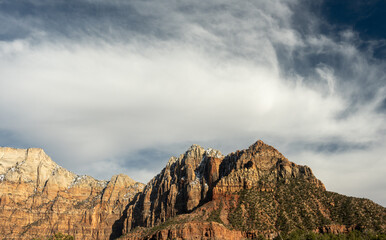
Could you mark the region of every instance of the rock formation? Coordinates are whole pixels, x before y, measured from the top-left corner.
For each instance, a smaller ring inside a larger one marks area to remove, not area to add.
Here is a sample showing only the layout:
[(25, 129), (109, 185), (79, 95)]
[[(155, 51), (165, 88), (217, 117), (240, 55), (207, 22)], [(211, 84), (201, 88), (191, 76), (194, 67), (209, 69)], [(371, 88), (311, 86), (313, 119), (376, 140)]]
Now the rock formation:
[(7, 239), (22, 239), (43, 238), (58, 232), (69, 234), (78, 239), (108, 239), (113, 231), (113, 224), (122, 214), (125, 207), (138, 192), (142, 190), (143, 184), (136, 182), (125, 175), (117, 175), (112, 177), (110, 181), (100, 181), (88, 176), (79, 176), (59, 166), (46, 155), (43, 150), (34, 148), (28, 149), (0, 148), (0, 237)]
[(246, 149), (224, 156), (218, 150), (206, 149), (194, 144), (182, 156), (170, 158), (165, 168), (146, 185), (138, 183), (124, 175), (113, 176), (110, 181), (99, 181), (87, 176), (78, 176), (57, 165), (40, 149), (27, 149), (0, 148), (0, 236), (6, 239), (22, 239), (43, 238), (58, 232), (72, 235), (77, 239), (128, 239), (132, 240), (153, 239), (256, 239), (262, 236), (269, 239), (278, 238), (299, 229), (321, 233), (345, 233), (356, 230), (386, 234), (386, 209), (370, 200), (350, 197), (327, 191), (322, 182), (315, 177), (309, 167), (298, 165), (289, 161), (276, 149), (260, 141)]
[(289, 161), (279, 152), (274, 148), (258, 141), (247, 149), (224, 156), (217, 150), (206, 150), (194, 144), (187, 152), (177, 158), (172, 157), (163, 170), (146, 185), (142, 193), (129, 204), (124, 216), (125, 220), (122, 224), (124, 239), (168, 239), (172, 238), (181, 239), (222, 239), (222, 234), (227, 232), (229, 239), (256, 238), (260, 235), (270, 238), (299, 229), (303, 229), (318, 232), (342, 233), (355, 229), (385, 232), (386, 222), (386, 209), (368, 200), (349, 197), (326, 191), (324, 185), (313, 174), (309, 167), (297, 165)]

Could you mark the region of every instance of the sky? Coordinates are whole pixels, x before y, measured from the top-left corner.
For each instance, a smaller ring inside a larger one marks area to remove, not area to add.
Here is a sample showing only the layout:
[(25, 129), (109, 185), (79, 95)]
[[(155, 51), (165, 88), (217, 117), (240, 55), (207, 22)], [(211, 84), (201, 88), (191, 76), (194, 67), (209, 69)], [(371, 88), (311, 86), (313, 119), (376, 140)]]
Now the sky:
[(354, 0), (335, 1), (331, 0), (212, 1), (136, 0), (0, 0), (0, 146), (23, 148), (36, 147), (42, 148), (60, 165), (78, 174), (87, 174), (99, 179), (110, 179), (113, 174), (124, 173), (136, 180), (146, 183), (164, 167), (170, 157), (182, 154), (193, 144), (219, 149), (223, 154), (246, 148), (260, 139), (278, 149), (292, 162), (309, 166), (329, 190), (352, 196), (368, 198), (386, 207), (386, 69), (386, 2), (381, 0), (358, 1)]

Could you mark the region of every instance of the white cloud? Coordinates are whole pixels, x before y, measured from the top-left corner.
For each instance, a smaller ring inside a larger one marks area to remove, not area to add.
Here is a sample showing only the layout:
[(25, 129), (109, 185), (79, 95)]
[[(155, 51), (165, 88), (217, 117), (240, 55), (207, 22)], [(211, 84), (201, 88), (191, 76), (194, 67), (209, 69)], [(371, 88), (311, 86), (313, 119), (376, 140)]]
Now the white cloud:
[(386, 148), (385, 144), (379, 144), (369, 149), (353, 149), (349, 152), (344, 152), (332, 154), (321, 153), (317, 153), (310, 151), (304, 151), (291, 154), (291, 157), (297, 160), (299, 164), (304, 164), (310, 166), (316, 176), (322, 180), (328, 190), (351, 196), (369, 198), (380, 204), (384, 204), (386, 200), (386, 197), (382, 190), (386, 188), (386, 182), (382, 179), (386, 168), (384, 157), (386, 153)]
[(328, 86), (329, 92), (329, 94), (334, 94), (335, 88), (335, 82), (333, 69), (327, 66), (325, 66), (321, 65), (320, 67), (316, 68), (316, 72), (319, 74), (322, 79), (326, 81)]
[[(156, 18), (156, 30), (163, 31), (161, 37), (130, 33), (117, 41), (113, 39), (97, 40), (92, 37), (86, 37), (81, 41), (59, 38), (47, 39), (48, 32), (36, 38), (0, 43), (0, 112), (1, 128), (15, 133), (32, 146), (44, 147), (58, 163), (77, 173), (86, 173), (99, 178), (109, 179), (114, 173), (125, 172), (136, 180), (145, 181), (157, 173), (146, 169), (145, 165), (132, 168), (125, 161), (125, 157), (142, 149), (162, 146), (179, 155), (182, 145), (195, 143), (212, 144), (204, 147), (222, 147), (224, 153), (246, 147), (258, 139), (262, 139), (275, 146), (293, 161), (310, 165), (319, 178), (334, 190), (350, 189), (343, 193), (359, 196), (369, 185), (382, 187), (382, 175), (373, 175), (376, 164), (385, 166), (384, 148), (372, 147), (365, 150), (325, 154), (303, 150), (295, 153), (289, 148), (291, 142), (325, 142), (333, 138), (356, 144), (370, 144), (384, 142), (384, 116), (374, 112), (376, 104), (383, 100), (381, 94), (367, 104), (358, 104), (358, 110), (343, 118), (338, 116), (353, 104), (349, 96), (358, 87), (357, 83), (364, 75), (371, 80), (379, 77), (380, 65), (373, 65), (350, 43), (338, 43), (326, 36), (318, 34), (301, 37), (291, 25), (290, 19), (293, 13), (289, 6), (292, 2), (275, 1), (250, 3), (244, 2), (239, 5), (226, 4), (221, 7), (217, 3), (195, 2), (188, 6), (189, 13), (181, 12), (183, 6), (172, 3), (166, 4), (139, 1), (134, 4), (139, 13)], [(289, 49), (288, 55), (297, 50), (304, 55), (303, 48), (312, 48), (312, 53), (337, 54), (355, 66), (353, 71), (358, 73), (352, 84), (344, 81), (344, 75), (337, 76), (339, 69), (325, 63), (318, 63), (316, 68), (308, 70), (316, 73), (314, 77), (304, 77), (297, 73), (287, 74), (278, 55), (277, 44)], [(358, 182), (354, 179), (360, 174), (366, 180), (356, 188), (340, 181), (342, 172), (347, 178), (347, 182)], [(386, 201), (384, 193), (373, 191), (365, 192), (382, 202)], [(326, 85), (330, 94), (322, 91)], [(343, 172), (351, 165), (349, 173)], [(319, 82), (313, 85), (306, 82)]]

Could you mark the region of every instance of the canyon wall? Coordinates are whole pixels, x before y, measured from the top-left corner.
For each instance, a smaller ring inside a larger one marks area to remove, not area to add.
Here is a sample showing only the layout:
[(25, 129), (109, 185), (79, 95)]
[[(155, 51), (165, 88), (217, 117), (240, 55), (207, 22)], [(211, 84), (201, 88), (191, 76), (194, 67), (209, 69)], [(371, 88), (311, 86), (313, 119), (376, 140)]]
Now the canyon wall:
[(143, 187), (143, 184), (136, 182), (126, 175), (117, 175), (112, 177), (110, 181), (99, 181), (89, 176), (79, 176), (59, 166), (48, 157), (43, 150), (34, 148), (28, 149), (0, 148), (0, 236), (6, 239), (21, 239), (44, 238), (58, 232), (72, 235), (77, 239), (108, 239), (114, 230), (113, 225), (121, 216), (126, 206)]

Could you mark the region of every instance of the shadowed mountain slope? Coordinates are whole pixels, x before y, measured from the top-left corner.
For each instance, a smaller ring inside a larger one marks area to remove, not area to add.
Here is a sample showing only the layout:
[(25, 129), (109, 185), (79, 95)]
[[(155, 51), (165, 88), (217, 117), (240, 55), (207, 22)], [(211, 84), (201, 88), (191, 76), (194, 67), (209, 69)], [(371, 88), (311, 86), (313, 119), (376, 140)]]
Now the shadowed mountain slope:
[(163, 170), (146, 185), (143, 191), (127, 207), (122, 223), (122, 227), (125, 239), (170, 239), (176, 238), (189, 239), (221, 239), (225, 236), (229, 239), (256, 238), (260, 235), (271, 238), (299, 229), (317, 232), (342, 233), (354, 230), (367, 231), (385, 232), (386, 223), (386, 209), (370, 200), (350, 197), (327, 191), (321, 181), (316, 178), (309, 167), (297, 165), (289, 161), (276, 149), (262, 142), (258, 141), (247, 149), (224, 156), (218, 151), (212, 149), (206, 150), (194, 144), (187, 152), (177, 158), (172, 157)]

